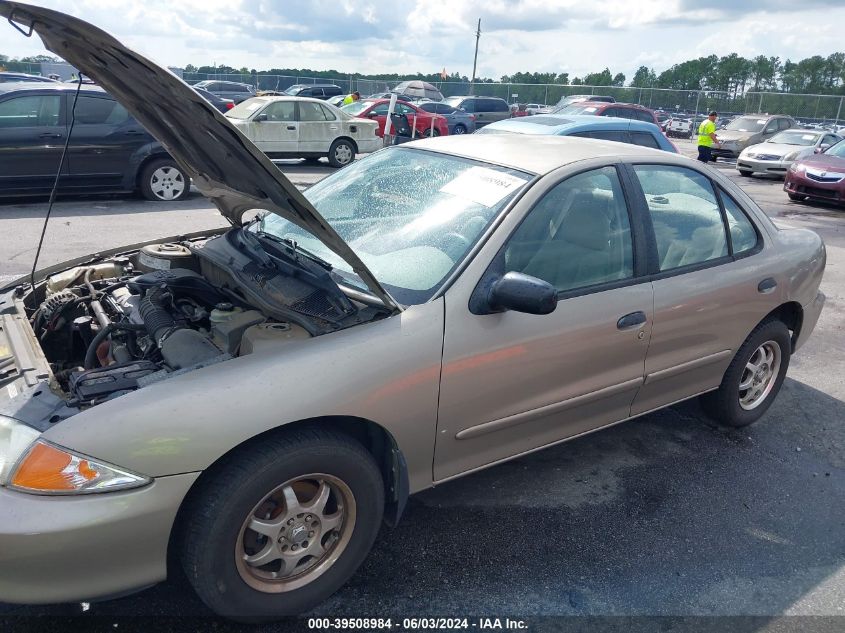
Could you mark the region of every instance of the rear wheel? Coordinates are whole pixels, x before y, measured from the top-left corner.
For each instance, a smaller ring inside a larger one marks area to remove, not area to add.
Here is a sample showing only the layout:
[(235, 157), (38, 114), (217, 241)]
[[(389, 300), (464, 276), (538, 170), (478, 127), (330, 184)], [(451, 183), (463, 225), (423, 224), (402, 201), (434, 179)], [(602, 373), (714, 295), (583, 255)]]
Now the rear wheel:
[(797, 201), (804, 201), (806, 198), (806, 196), (789, 192), (787, 192), (787, 194), (790, 200)]
[(337, 168), (345, 166), (353, 162), (356, 153), (356, 149), (352, 143), (345, 139), (337, 139), (331, 144), (328, 155), (328, 159), (331, 166)]
[(717, 422), (734, 427), (741, 427), (753, 423), (765, 413), (779, 392), (788, 368), (791, 350), (790, 331), (782, 321), (774, 319), (760, 324), (749, 336), (740, 348), (728, 368), (718, 389), (701, 397), (701, 403), (706, 413)]
[(743, 170), (741, 169), (737, 171), (739, 171), (740, 175), (744, 177), (748, 177), (752, 176), (753, 172), (754, 171), (748, 170)]
[(190, 179), (174, 160), (169, 158), (152, 160), (142, 171), (140, 179), (140, 191), (144, 198), (154, 201), (168, 201), (183, 200), (190, 192)]
[(183, 512), (182, 563), (189, 580), (203, 601), (216, 613), (236, 619), (268, 619), (299, 614), (325, 600), (348, 580), (369, 552), (380, 527), (384, 504), (384, 486), (377, 463), (362, 445), (344, 435), (322, 430), (309, 430), (254, 442), (235, 453), (191, 499)]
[(467, 132), (467, 128), (462, 124), (457, 124), (454, 128), (452, 134), (457, 135), (466, 134)]

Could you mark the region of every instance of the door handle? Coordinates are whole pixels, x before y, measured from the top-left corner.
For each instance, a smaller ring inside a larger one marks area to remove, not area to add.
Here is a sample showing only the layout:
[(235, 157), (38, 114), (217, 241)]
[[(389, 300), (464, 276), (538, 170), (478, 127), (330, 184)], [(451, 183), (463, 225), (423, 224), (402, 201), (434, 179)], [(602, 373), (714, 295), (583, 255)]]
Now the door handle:
[(130, 136), (140, 136), (146, 134), (142, 131), (136, 130), (129, 130), (124, 133), (125, 135)]
[(774, 291), (777, 286), (777, 281), (773, 278), (769, 277), (761, 281), (758, 285), (758, 292), (762, 294), (768, 294)]
[(290, 125), (289, 125), (285, 127), (287, 128), (286, 129), (291, 131), (295, 131), (297, 129), (296, 126)]
[(622, 330), (627, 330), (645, 324), (647, 320), (646, 314), (641, 311), (636, 311), (621, 317), (617, 322), (617, 329)]
[(58, 133), (44, 133), (39, 135), (39, 138), (50, 138), (55, 139), (62, 138), (62, 135)]

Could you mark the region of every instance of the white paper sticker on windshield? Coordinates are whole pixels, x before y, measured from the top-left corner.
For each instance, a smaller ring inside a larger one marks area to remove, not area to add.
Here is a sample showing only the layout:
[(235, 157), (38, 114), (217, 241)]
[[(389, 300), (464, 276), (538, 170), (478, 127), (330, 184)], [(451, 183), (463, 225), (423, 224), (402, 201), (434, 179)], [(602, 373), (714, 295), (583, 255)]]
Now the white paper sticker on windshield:
[(583, 110), (586, 112), (596, 112), (598, 108), (594, 107), (588, 107)]
[(508, 195), (515, 191), (527, 181), (514, 175), (482, 167), (472, 167), (442, 187), (440, 191), (480, 204), (486, 207), (492, 207)]
[(247, 104), (245, 109), (250, 112), (251, 112), (264, 105), (266, 104), (262, 101), (258, 101), (258, 102)]
[(815, 141), (817, 137), (814, 135), (805, 135), (807, 134), (801, 136), (802, 140)]
[(758, 124), (762, 125), (766, 123), (766, 120), (757, 120), (757, 124)]

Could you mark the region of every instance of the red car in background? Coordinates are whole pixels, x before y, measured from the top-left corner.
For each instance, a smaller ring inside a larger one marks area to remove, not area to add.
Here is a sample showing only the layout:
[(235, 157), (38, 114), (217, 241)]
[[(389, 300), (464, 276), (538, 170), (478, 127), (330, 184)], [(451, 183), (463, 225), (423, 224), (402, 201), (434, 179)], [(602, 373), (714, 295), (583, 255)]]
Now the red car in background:
[(790, 166), (785, 177), (784, 188), (791, 200), (802, 201), (808, 198), (815, 200), (825, 200), (845, 205), (845, 141), (841, 141), (823, 152), (809, 156), (801, 160), (793, 162)]
[(599, 116), (608, 116), (638, 120), (655, 124), (662, 128), (654, 111), (637, 104), (615, 102), (611, 103), (595, 101), (582, 101), (564, 106), (551, 112), (555, 114), (588, 115)]
[[(417, 136), (431, 136), (432, 120), (434, 118), (434, 136), (443, 136), (448, 135), (448, 125), (445, 117), (427, 112), (409, 103), (402, 101), (397, 101), (394, 113), (407, 115), (409, 125), (416, 126)], [(377, 136), (383, 137), (390, 99), (362, 99), (342, 107), (341, 109), (351, 115), (357, 117), (374, 119), (378, 124)]]

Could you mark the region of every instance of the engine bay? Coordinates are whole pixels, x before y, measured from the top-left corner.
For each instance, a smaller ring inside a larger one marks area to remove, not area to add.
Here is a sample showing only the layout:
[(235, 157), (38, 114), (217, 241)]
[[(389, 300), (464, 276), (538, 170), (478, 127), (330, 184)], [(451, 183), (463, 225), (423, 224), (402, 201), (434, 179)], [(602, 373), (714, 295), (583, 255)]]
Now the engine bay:
[(216, 237), (147, 245), (137, 251), (75, 267), (49, 276), (22, 298), (29, 322), (53, 373), (51, 387), (71, 407), (89, 407), (161, 380), (257, 351), (269, 341), (302, 340), (387, 316), (391, 311), (351, 291), (352, 300), (333, 279), (330, 265), (297, 249), (296, 245), (259, 238), (246, 228), (233, 228)]

